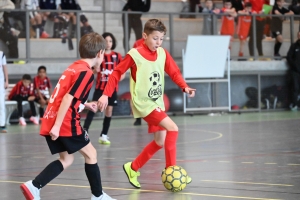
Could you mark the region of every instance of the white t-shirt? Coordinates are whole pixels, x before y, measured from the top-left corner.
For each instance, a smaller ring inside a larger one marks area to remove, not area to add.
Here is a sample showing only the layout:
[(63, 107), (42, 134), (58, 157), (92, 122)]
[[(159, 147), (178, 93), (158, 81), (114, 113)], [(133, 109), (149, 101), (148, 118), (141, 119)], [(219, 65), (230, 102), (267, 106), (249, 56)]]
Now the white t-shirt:
[(7, 65), (6, 60), (5, 53), (4, 55), (3, 51), (0, 51), (0, 79), (4, 79), (3, 65)]

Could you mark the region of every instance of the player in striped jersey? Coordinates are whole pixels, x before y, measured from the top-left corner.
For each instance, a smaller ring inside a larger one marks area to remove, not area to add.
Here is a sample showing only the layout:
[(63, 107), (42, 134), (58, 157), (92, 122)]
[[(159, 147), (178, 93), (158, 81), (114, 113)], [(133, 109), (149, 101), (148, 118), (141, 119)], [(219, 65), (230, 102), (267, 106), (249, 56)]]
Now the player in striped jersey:
[(46, 71), (46, 67), (44, 66), (40, 66), (38, 69), (38, 74), (34, 79), (33, 84), (34, 82), (34, 88), (36, 96), (36, 97), (35, 101), (40, 104), (39, 113), (41, 118), (44, 114), (44, 107), (48, 104), (49, 100), (49, 94), (51, 94), (51, 84), (50, 80), (47, 76)]
[[(79, 51), (81, 59), (76, 61), (63, 72), (49, 100), (48, 106), (43, 117), (40, 133), (46, 140), (52, 154), (59, 154), (59, 159), (52, 162), (40, 173), (32, 181), (28, 181), (20, 185), (26, 200), (40, 200), (40, 190), (72, 164), (74, 160), (74, 153), (78, 151), (83, 155), (85, 162), (84, 166), (86, 175), (90, 185), (92, 195), (90, 200), (114, 200), (109, 196), (103, 192), (99, 167), (97, 163), (97, 152), (91, 143), (88, 134), (83, 129), (80, 124), (79, 106), (84, 103), (85, 108), (97, 112), (97, 106), (95, 102), (85, 103), (87, 99), (94, 80), (93, 67), (98, 68), (103, 59), (105, 46), (105, 42), (101, 35), (93, 32), (82, 37), (79, 43)], [(51, 199), (61, 199), (60, 195), (54, 192)]]
[[(103, 61), (100, 66), (100, 72), (97, 73), (97, 79), (95, 89), (93, 96), (93, 101), (97, 101), (101, 97), (107, 83), (111, 74), (115, 68), (120, 62), (122, 59), (121, 54), (113, 51), (116, 46), (116, 40), (113, 34), (107, 32), (102, 34), (103, 37), (106, 41), (106, 47)], [(118, 86), (116, 86), (115, 90), (112, 95), (109, 99), (109, 104), (105, 111), (105, 117), (103, 121), (103, 125), (102, 130), (100, 134), (99, 143), (102, 144), (111, 144), (107, 135), (110, 125), (113, 110), (113, 106), (117, 106), (117, 94)], [(89, 111), (88, 113), (83, 127), (87, 132), (93, 119), (95, 113)], [(125, 79), (125, 72), (122, 76), (121, 80)]]

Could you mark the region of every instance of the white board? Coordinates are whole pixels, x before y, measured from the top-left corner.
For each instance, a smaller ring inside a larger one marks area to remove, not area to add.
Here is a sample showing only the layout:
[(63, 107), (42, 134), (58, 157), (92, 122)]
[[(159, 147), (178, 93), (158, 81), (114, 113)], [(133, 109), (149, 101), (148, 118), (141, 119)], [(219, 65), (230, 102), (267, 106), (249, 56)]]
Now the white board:
[(187, 40), (187, 44), (185, 53), (183, 57), (183, 74), (184, 78), (219, 78), (224, 77), (224, 75), (226, 64), (228, 49), (230, 40), (230, 36), (207, 36), (193, 35), (189, 35)]

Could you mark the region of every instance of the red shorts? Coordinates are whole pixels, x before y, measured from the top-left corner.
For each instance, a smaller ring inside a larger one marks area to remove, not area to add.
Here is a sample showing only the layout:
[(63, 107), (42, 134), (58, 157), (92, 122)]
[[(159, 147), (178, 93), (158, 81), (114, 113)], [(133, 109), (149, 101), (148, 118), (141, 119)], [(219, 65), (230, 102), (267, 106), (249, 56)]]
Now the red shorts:
[(153, 133), (158, 131), (165, 130), (163, 127), (159, 126), (160, 122), (165, 118), (169, 116), (163, 111), (159, 108), (157, 108), (150, 113), (150, 114), (143, 118), (148, 124), (148, 133)]
[(248, 35), (246, 35), (240, 34), (242, 35), (238, 35), (239, 39), (245, 41), (243, 40), (247, 40)]

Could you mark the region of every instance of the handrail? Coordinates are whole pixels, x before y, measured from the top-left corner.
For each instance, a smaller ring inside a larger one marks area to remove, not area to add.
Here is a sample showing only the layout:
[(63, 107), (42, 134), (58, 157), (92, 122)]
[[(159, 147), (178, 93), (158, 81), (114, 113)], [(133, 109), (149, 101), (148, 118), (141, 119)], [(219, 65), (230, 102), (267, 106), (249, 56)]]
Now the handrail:
[[(146, 13), (133, 11), (127, 12), (129, 11), (106, 11), (105, 8), (106, 4), (103, 2), (103, 8), (105, 10), (100, 11), (92, 10), (68, 10), (68, 12), (74, 12), (79, 16), (82, 13), (94, 13), (103, 14), (103, 19), (101, 19), (103, 22), (103, 29), (105, 32), (107, 25), (106, 20), (107, 22), (106, 14), (116, 14), (125, 16), (125, 25), (128, 26), (128, 14), (133, 14), (158, 15), (166, 15), (168, 19), (169, 23), (169, 30), (168, 30), (170, 45), (170, 54), (174, 56), (174, 22), (174, 18), (180, 14), (194, 15), (201, 17), (209, 15), (213, 15), (219, 17), (226, 15), (224, 14), (220, 14), (198, 13), (193, 13), (185, 12), (187, 13), (169, 12), (148, 12)], [(21, 60), (25, 60), (29, 62), (36, 60), (44, 59), (54, 59), (49, 57), (41, 58), (34, 58), (30, 53), (30, 47), (29, 28), (26, 28), (26, 58), (10, 59), (6, 59), (9, 61)], [(294, 25), (295, 20), (300, 20), (300, 16), (294, 15), (283, 16), (290, 21), (290, 40), (293, 44), (295, 37), (294, 33), (296, 29), (295, 29)], [(26, 12), (26, 27), (30, 27), (29, 18), (29, 12), (34, 10), (27, 10), (13, 9), (15, 10), (0, 9), (0, 12), (4, 11), (9, 12)], [(252, 14), (252, 20), (255, 25), (255, 17), (259, 16), (264, 17), (278, 17), (278, 15), (264, 14)], [(258, 59), (259, 57), (256, 52), (256, 45), (255, 41), (256, 33), (255, 27), (253, 32), (254, 44), (254, 51), (255, 49), (254, 59)], [(76, 29), (78, 33), (80, 32), (80, 25), (79, 27), (80, 22), (78, 17), (77, 22)], [(38, 12), (53, 12), (53, 10), (38, 10)], [(80, 57), (78, 51), (74, 59)], [(125, 35), (129, 34), (126, 27), (125, 31)], [(76, 34), (78, 42), (80, 34), (77, 34)], [(269, 56), (263, 56), (266, 57), (273, 58), (273, 55)], [(128, 46), (128, 42), (126, 39), (126, 47)], [(217, 23), (215, 19), (213, 23)], [(232, 58), (236, 58), (233, 55)], [(245, 56), (246, 58), (251, 56)], [(126, 48), (126, 53), (128, 50)], [(240, 14), (237, 16), (241, 16)]]

